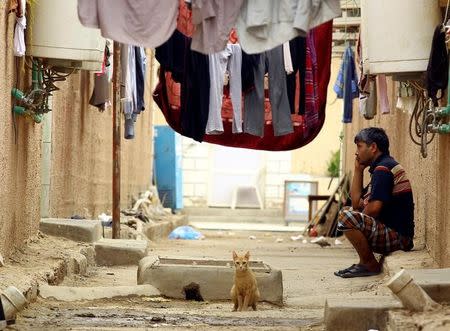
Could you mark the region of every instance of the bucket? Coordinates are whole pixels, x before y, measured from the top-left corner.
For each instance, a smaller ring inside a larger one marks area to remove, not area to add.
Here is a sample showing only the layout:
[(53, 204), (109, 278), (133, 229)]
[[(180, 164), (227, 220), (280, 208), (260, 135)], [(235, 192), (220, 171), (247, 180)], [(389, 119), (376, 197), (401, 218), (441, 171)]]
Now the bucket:
[(23, 294), (14, 286), (10, 286), (4, 290), (0, 293), (0, 297), (4, 312), (6, 320), (15, 319), (15, 315), (25, 307), (27, 303), (27, 301)]

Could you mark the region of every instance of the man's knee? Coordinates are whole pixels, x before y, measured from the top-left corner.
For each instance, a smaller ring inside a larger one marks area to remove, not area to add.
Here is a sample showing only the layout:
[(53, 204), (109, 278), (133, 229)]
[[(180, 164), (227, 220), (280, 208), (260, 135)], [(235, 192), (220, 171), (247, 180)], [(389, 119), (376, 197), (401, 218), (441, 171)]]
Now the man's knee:
[(361, 224), (362, 221), (360, 213), (355, 211), (350, 207), (344, 207), (340, 210), (338, 220), (338, 230), (342, 231), (346, 231), (356, 229), (361, 229), (362, 223)]

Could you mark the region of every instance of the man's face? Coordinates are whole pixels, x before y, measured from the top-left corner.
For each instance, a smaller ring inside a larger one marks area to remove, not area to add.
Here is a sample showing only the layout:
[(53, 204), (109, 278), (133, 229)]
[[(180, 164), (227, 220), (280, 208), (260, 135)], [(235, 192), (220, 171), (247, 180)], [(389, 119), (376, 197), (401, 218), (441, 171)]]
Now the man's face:
[(376, 150), (376, 146), (373, 142), (371, 145), (368, 145), (364, 142), (359, 142), (355, 145), (357, 145), (357, 149), (355, 154), (358, 161), (361, 165), (369, 166), (372, 164), (375, 154)]

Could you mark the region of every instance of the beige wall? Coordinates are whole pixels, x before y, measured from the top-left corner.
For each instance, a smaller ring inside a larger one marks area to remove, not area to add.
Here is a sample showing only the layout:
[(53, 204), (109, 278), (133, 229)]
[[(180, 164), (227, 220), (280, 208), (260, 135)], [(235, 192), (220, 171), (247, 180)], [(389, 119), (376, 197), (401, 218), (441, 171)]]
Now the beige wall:
[(330, 82), (328, 86), (326, 113), (325, 122), (319, 134), (312, 142), (305, 146), (296, 150), (292, 151), (292, 173), (304, 173), (322, 176), (327, 174), (327, 162), (330, 160), (332, 153), (340, 149), (340, 141), (339, 137), (342, 131), (342, 126), (343, 104), (342, 99), (336, 99), (336, 93), (332, 90), (341, 64), (341, 58), (332, 58)]
[[(53, 101), (51, 183), (50, 196), (50, 207), (49, 216), (54, 217), (69, 217), (75, 214), (94, 217), (103, 212), (111, 214), (112, 210), (112, 106), (102, 113), (88, 104), (93, 86), (93, 73), (82, 71), (74, 74), (65, 82), (60, 84), (61, 90), (56, 93)], [(153, 102), (150, 97), (154, 80), (151, 79), (153, 70), (149, 70), (147, 74), (146, 95), (146, 110), (139, 115), (135, 125), (135, 138), (131, 140), (123, 139), (123, 116), (121, 123), (121, 204), (122, 208), (130, 207), (133, 198), (150, 187), (152, 175), (153, 135), (152, 119), (154, 110)], [(149, 52), (149, 68), (151, 68), (153, 61)]]
[(368, 121), (359, 116), (356, 103), (354, 109), (354, 119), (353, 123), (345, 126), (346, 156), (346, 171), (352, 170), (354, 159), (355, 146), (353, 142), (354, 136), (359, 129), (370, 126), (384, 127), (390, 139), (392, 156), (403, 165), (411, 181), (415, 203), (416, 234), (415, 243), (418, 248), (426, 246), (436, 261), (443, 267), (450, 267), (450, 197), (448, 191), (450, 184), (450, 177), (448, 173), (450, 169), (450, 135), (436, 136), (435, 140), (428, 146), (428, 157), (424, 160), (420, 155), (420, 146), (414, 145), (409, 136), (409, 127), (410, 114), (395, 110), (392, 106), (395, 102), (395, 90), (392, 83), (389, 83), (389, 93), (391, 105), (391, 113), (387, 115), (378, 114), (373, 120)]
[(0, 254), (7, 255), (11, 253), (14, 248), (19, 246), (30, 236), (37, 233), (39, 218), (40, 172), (40, 161), (41, 127), (21, 117), (17, 117), (16, 122), (17, 139), (15, 139), (14, 121), (11, 110), (11, 88), (16, 85), (15, 61), (12, 50), (15, 14), (7, 16), (6, 5), (5, 1), (0, 1), (0, 116), (0, 225)]
[[(54, 93), (52, 119), (52, 132), (50, 172), (50, 217), (66, 217), (76, 214), (95, 217), (102, 212), (111, 212), (112, 198), (112, 120), (111, 109), (99, 114), (96, 108), (86, 106), (93, 87), (92, 73), (79, 72), (72, 75), (67, 81), (57, 84), (62, 89)], [(30, 74), (23, 71), (20, 60), (13, 57), (13, 33), (15, 21), (15, 14), (7, 16), (6, 1), (0, 1), (0, 143), (0, 254), (7, 257), (16, 248), (21, 246), (29, 237), (38, 233), (40, 217), (41, 179), (41, 147), (43, 126), (21, 116), (17, 116), (15, 126), (11, 110), (11, 88), (16, 85), (22, 89), (28, 86), (21, 81), (29, 80)], [(153, 69), (147, 80), (146, 110), (138, 119), (136, 126), (136, 139), (129, 141), (122, 140), (122, 207), (128, 207), (131, 197), (148, 188), (151, 183), (153, 134), (152, 121), (154, 106), (150, 97), (155, 81), (151, 79), (155, 73)], [(15, 73), (17, 59), (19, 74)], [(149, 56), (149, 67), (153, 61)]]

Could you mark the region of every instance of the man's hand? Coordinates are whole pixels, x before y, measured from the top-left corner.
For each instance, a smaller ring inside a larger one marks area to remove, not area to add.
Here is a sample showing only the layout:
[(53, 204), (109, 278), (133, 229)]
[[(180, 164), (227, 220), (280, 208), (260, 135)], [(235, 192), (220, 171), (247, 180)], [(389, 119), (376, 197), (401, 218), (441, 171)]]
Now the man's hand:
[(355, 172), (363, 172), (364, 170), (367, 166), (363, 164), (360, 163), (357, 156), (356, 158), (355, 156), (355, 163), (354, 168), (355, 166)]
[(360, 206), (360, 201), (362, 197), (363, 179), (363, 173), (366, 166), (360, 163), (357, 156), (355, 158), (355, 165), (352, 183), (350, 193), (351, 198), (352, 202), (352, 206), (354, 210), (358, 210), (363, 206)]

